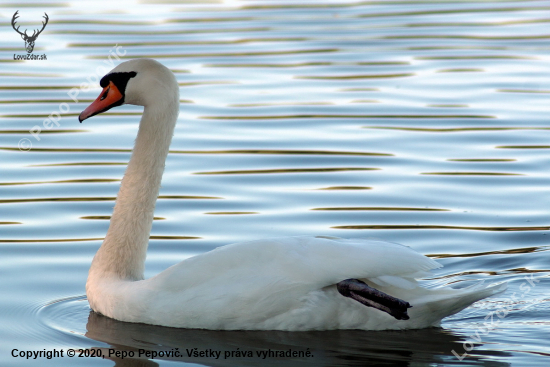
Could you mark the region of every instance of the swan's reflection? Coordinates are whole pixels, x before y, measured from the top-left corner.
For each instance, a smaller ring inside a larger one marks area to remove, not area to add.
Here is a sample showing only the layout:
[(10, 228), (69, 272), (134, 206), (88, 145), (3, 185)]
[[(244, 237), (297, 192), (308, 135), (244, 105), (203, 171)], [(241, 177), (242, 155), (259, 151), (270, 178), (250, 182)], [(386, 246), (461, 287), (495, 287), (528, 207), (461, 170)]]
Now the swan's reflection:
[[(348, 330), (297, 332), (269, 331), (219, 331), (169, 328), (150, 325), (120, 322), (90, 311), (88, 320), (86, 337), (110, 344), (112, 349), (118, 351), (134, 351), (136, 357), (123, 359), (114, 357), (109, 358), (116, 362), (116, 366), (159, 366), (155, 361), (172, 360), (210, 366), (276, 366), (280, 365), (291, 366), (360, 366), (373, 365), (396, 366), (427, 366), (437, 364), (468, 366), (483, 366), (487, 364), (496, 367), (510, 366), (506, 363), (492, 361), (488, 362), (476, 357), (469, 357), (460, 362), (450, 350), (462, 351), (463, 338), (446, 330), (437, 328), (401, 331), (370, 331)], [(292, 358), (258, 357), (257, 352), (264, 352), (268, 350), (312, 352), (313, 357)], [(180, 351), (181, 356), (155, 359), (137, 358), (139, 348), (149, 351), (170, 351), (176, 348)], [(195, 348), (199, 351), (221, 351), (220, 357), (189, 357), (186, 350)], [(238, 351), (243, 352), (252, 351), (253, 357), (234, 357), (224, 358), (225, 352)], [(103, 349), (103, 355), (107, 354), (109, 349)]]

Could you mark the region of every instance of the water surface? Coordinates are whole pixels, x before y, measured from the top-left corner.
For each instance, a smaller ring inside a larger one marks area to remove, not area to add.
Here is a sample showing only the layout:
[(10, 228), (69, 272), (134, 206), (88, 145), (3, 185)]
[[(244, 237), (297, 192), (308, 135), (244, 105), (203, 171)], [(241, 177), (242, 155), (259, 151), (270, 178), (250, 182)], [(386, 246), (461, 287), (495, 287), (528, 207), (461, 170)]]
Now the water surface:
[[(86, 1), (1, 4), (0, 81), (0, 319), (1, 365), (176, 365), (261, 365), (361, 366), (370, 363), (384, 365), (539, 366), (548, 363), (549, 276), (548, 166), (550, 154), (550, 94), (549, 37), (550, 7), (546, 1), (465, 1), (461, 3), (421, 1), (231, 1)], [(76, 116), (99, 94), (97, 70), (136, 57), (154, 57), (174, 71), (180, 84), (181, 110), (157, 205), (146, 266), (147, 278), (186, 258), (228, 243), (282, 235), (324, 235), (346, 237), (376, 237), (405, 244), (445, 265), (425, 281), (429, 286), (462, 285), (509, 281), (508, 292), (479, 302), (444, 321), (441, 329), (398, 332), (339, 331), (296, 333), (274, 332), (227, 332), (182, 330), (117, 322), (89, 312), (84, 287), (90, 262), (106, 232), (117, 191), (136, 136), (141, 107), (124, 106), (79, 124)], [(31, 362), (11, 356), (11, 350), (56, 350), (72, 348), (124, 351), (217, 350), (221, 351), (310, 350), (313, 358), (184, 357), (153, 359), (54, 358)], [(36, 41), (34, 54), (47, 54), (47, 60), (17, 61), (13, 55), (26, 54), (23, 41), (9, 24), (17, 9), (21, 28), (38, 28), (46, 11), (50, 22)], [(87, 82), (93, 87), (79, 91), (76, 104), (67, 93)], [(60, 112), (58, 125), (43, 126), (49, 114)]]

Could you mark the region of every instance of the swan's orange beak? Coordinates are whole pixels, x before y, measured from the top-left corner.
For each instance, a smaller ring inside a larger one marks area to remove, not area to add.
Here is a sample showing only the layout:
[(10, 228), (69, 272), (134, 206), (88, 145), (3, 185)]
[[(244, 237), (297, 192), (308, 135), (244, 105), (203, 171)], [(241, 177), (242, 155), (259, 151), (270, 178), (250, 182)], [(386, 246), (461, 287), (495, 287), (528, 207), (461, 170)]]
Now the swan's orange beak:
[(123, 95), (111, 80), (109, 83), (103, 90), (97, 99), (89, 106), (79, 115), (79, 121), (81, 122), (88, 118), (98, 114), (106, 111), (114, 107), (121, 105), (123, 101), (124, 97)]

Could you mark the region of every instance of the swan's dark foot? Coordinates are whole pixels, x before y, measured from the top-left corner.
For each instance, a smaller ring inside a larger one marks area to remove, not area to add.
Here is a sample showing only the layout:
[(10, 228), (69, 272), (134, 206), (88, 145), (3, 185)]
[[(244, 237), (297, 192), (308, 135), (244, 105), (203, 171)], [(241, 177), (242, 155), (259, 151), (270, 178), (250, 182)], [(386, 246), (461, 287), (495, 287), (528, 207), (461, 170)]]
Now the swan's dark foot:
[(369, 286), (365, 283), (357, 279), (347, 279), (337, 283), (337, 288), (340, 294), (353, 299), (368, 307), (372, 307), (385, 312), (389, 314), (398, 320), (409, 320), (407, 309), (413, 307), (407, 302), (389, 295)]

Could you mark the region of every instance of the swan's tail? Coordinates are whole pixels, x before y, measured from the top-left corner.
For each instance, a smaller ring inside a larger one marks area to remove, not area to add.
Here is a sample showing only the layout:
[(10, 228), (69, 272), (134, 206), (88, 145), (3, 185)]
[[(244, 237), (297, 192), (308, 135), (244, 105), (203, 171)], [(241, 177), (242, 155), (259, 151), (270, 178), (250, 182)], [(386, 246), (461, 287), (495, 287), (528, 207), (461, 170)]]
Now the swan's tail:
[(472, 286), (460, 289), (446, 288), (429, 290), (419, 297), (409, 302), (413, 305), (409, 312), (411, 319), (410, 321), (416, 324), (438, 326), (443, 318), (457, 313), (477, 301), (502, 292), (507, 288), (507, 283), (500, 283), (484, 287), (482, 282)]

